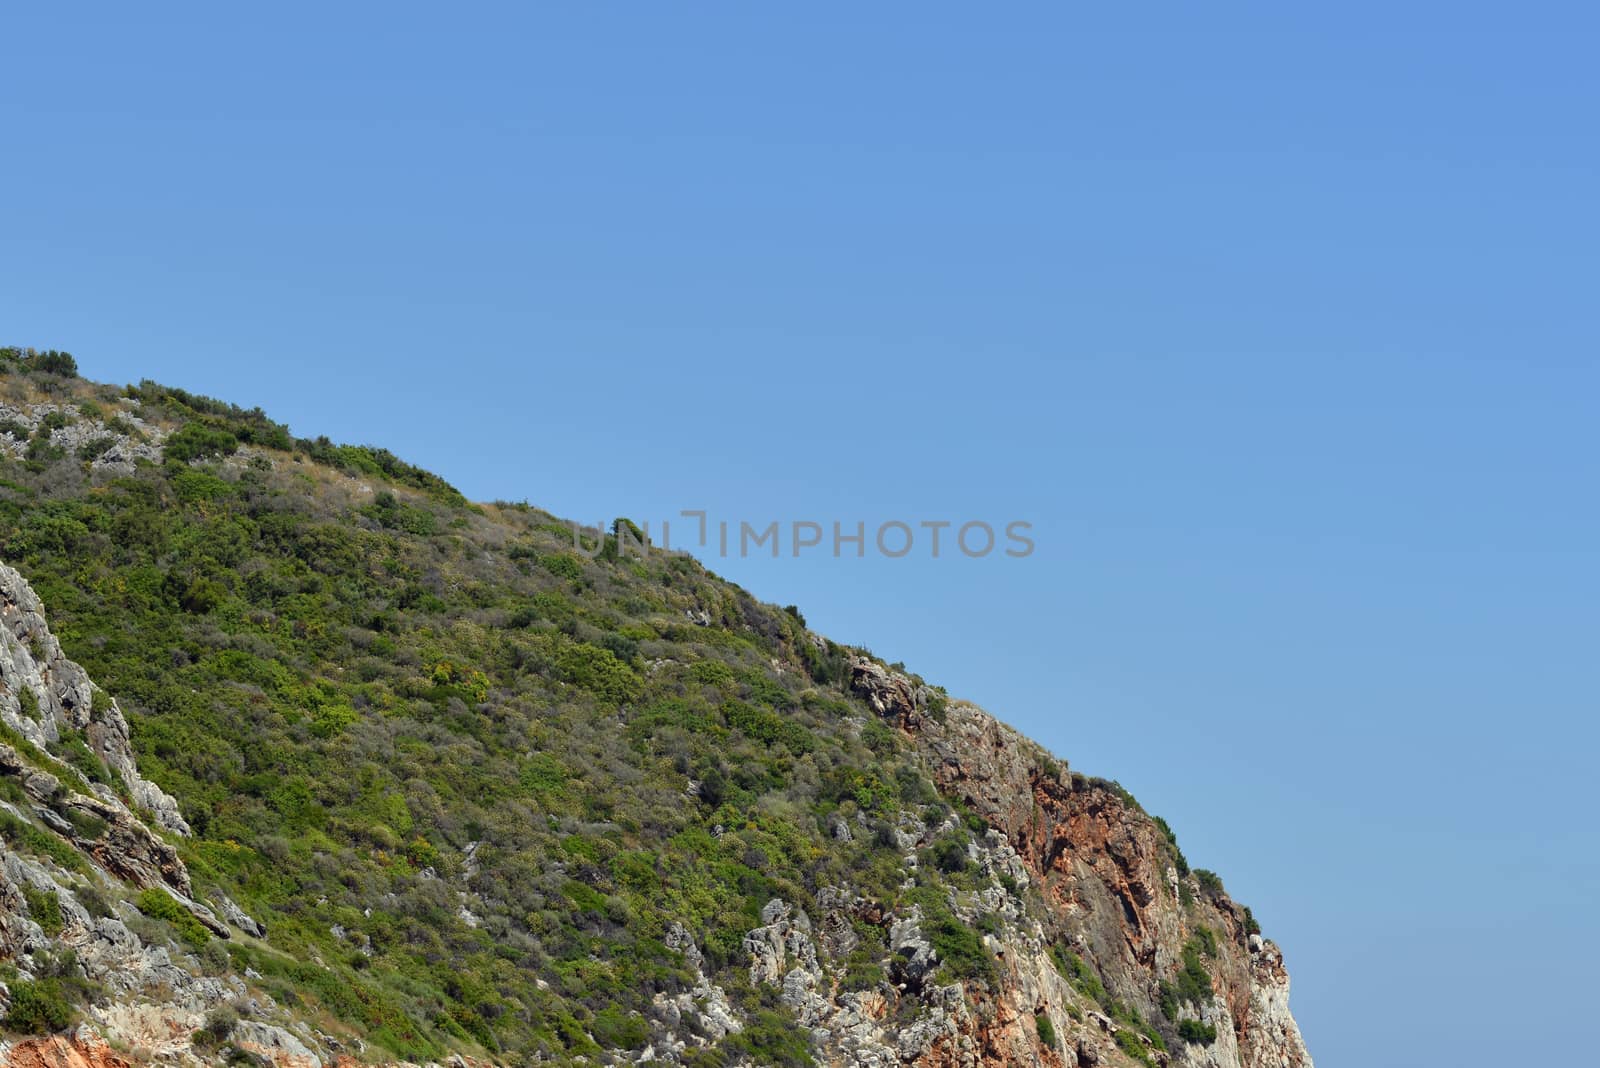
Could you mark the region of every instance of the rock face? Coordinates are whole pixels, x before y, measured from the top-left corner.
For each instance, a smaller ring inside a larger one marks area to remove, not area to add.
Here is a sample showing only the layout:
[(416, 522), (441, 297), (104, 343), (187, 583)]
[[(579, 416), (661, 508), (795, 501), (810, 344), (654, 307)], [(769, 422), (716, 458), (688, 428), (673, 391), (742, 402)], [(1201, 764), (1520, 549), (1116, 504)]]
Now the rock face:
[(31, 443), (70, 454), (88, 457), (91, 469), (117, 474), (131, 472), (139, 461), (158, 463), (162, 460), (165, 431), (140, 419), (131, 409), (110, 416), (85, 414), (79, 407), (49, 403), (31, 404), (0, 404), (0, 449), (20, 458), (28, 455)]
[[(1261, 938), (1248, 911), (1228, 898), (1218, 882), (1188, 872), (1165, 830), (1114, 784), (1073, 775), (1040, 748), (974, 705), (947, 701), (925, 686), (864, 657), (850, 663), (852, 688), (925, 754), (940, 790), (970, 806), (991, 828), (979, 859), (985, 868), (1006, 874), (993, 887), (1007, 921), (992, 939), (1005, 972), (992, 1001), (968, 993), (973, 1013), (944, 1015), (945, 1034), (908, 1059), (918, 1064), (1101, 1064), (1148, 1063), (1225, 1068), (1310, 1068), (1312, 1061), (1288, 1006), (1289, 981), (1278, 946)], [(1215, 1039), (1154, 1043), (1139, 1025), (1167, 1015), (1215, 1030)], [(1179, 975), (1192, 958), (1210, 988), (1198, 998), (1184, 997)], [(1046, 948), (1052, 944), (1070, 946), (1079, 966)], [(1104, 987), (1104, 996), (1092, 1000), (1093, 974)], [(1055, 1034), (1055, 1048), (1039, 1039), (1041, 1029)], [(1012, 891), (1031, 883), (1036, 899)]]
[(5, 1053), (7, 1064), (14, 1068), (133, 1068), (133, 1062), (113, 1051), (104, 1039), (87, 1026), (81, 1026), (69, 1034), (27, 1040), (13, 1044)]
[[(174, 799), (139, 775), (130, 743), (128, 725), (115, 701), (97, 690), (81, 667), (66, 658), (46, 622), (43, 606), (32, 589), (14, 569), (0, 563), (0, 721), (34, 745), (45, 749), (68, 738), (83, 742), (126, 793), (135, 808), (149, 812), (160, 827), (185, 837), (191, 832)], [(91, 791), (109, 803), (117, 799), (111, 784), (89, 783)]]

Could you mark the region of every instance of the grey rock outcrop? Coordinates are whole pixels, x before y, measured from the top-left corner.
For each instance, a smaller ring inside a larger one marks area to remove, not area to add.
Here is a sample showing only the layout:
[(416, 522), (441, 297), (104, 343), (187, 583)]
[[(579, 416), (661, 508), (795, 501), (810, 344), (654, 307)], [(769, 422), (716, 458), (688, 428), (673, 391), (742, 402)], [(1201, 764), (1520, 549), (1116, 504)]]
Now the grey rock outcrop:
[[(95, 687), (84, 670), (64, 655), (45, 618), (43, 605), (31, 587), (15, 569), (0, 562), (0, 721), (44, 751), (69, 738), (82, 741), (125, 791), (132, 808), (150, 813), (158, 827), (187, 837), (191, 832), (174, 799), (139, 774), (129, 736), (128, 724), (115, 700)], [(81, 773), (62, 763), (61, 777), (82, 779), (85, 787), (108, 804), (121, 804), (111, 786), (87, 781)]]

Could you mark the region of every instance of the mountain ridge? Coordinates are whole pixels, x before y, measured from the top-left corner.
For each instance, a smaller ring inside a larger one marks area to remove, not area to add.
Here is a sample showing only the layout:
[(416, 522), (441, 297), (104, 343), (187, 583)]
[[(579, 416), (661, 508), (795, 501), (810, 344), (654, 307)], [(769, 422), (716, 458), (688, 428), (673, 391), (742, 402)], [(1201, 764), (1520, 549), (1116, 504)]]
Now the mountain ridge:
[[(469, 1057), (488, 1063), (656, 1060), (688, 1064), (1053, 1064), (1310, 1065), (1291, 1014), (1281, 955), (1210, 873), (1190, 871), (1169, 829), (1113, 783), (1083, 777), (991, 716), (865, 654), (830, 642), (675, 553), (647, 562), (624, 560), (611, 542), (592, 561), (572, 552), (555, 517), (521, 505), (471, 505), (447, 484), (382, 450), (294, 438), (262, 414), (148, 383), (120, 390), (83, 382), (64, 360), (0, 349), (0, 560), (20, 561), (131, 711), (132, 738), (155, 781), (136, 803), (176, 843), (217, 909), (180, 894), (181, 916), (140, 897), (120, 905), (144, 954), (167, 952), (208, 986), (201, 1005), (146, 1006), (180, 1037), (159, 1055), (201, 1063), (260, 1056), (278, 1064)], [(47, 686), (33, 698), (130, 790), (126, 764)], [(26, 726), (21, 693), (41, 689), (33, 652), (14, 642), (0, 711), (13, 731)], [(88, 1032), (16, 1045), (141, 1038), (87, 992), (78, 1008)], [(0, 954), (26, 966), (51, 946), (19, 889), (11, 915), (30, 938)], [(10, 569), (0, 572), (13, 608), (38, 594)], [(84, 960), (58, 978), (105, 986)], [(349, 1005), (324, 976), (362, 992)]]

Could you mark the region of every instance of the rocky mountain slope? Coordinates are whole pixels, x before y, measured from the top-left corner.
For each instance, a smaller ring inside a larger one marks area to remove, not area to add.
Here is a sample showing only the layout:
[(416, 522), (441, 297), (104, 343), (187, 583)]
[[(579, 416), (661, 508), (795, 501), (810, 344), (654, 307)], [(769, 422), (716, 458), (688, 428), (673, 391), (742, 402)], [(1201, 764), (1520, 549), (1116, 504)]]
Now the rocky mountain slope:
[(681, 554), (629, 555), (615, 537), (574, 544), (571, 529), (527, 505), (477, 505), (382, 450), (297, 439), (262, 415), (150, 384), (118, 390), (77, 379), (70, 361), (0, 349), (0, 1026), (0, 1060), (15, 1065), (662, 1062), (687, 1065), (1038, 1065), (1308, 1066), (1280, 953), (1210, 872), (1190, 869), (1169, 829), (1113, 782), (1082, 776), (986, 713), (905, 671), (808, 631), (798, 610), (763, 606)]

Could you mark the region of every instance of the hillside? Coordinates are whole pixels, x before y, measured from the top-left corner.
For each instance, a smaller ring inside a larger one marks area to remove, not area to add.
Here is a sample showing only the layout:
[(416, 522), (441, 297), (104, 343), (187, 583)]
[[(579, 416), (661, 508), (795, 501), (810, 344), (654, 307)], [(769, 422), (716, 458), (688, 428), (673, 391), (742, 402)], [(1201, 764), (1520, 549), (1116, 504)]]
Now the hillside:
[(466, 1062), (491, 1064), (667, 1062), (688, 1065), (1311, 1065), (1290, 1013), (1282, 957), (1212, 873), (1190, 869), (1169, 829), (1113, 782), (1081, 775), (985, 713), (907, 671), (808, 631), (800, 611), (762, 604), (681, 553), (582, 552), (568, 524), (527, 505), (477, 504), (386, 450), (296, 438), (264, 415), (148, 382), (122, 389), (83, 381), (65, 354), (0, 349), (0, 977), (5, 985), (2, 1052), (11, 1064)]

